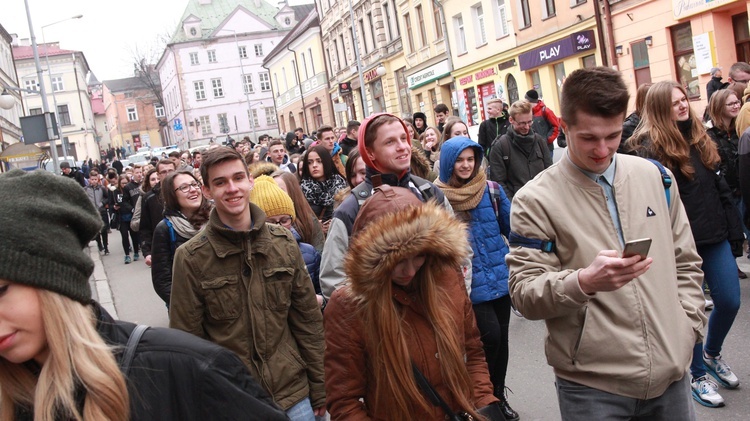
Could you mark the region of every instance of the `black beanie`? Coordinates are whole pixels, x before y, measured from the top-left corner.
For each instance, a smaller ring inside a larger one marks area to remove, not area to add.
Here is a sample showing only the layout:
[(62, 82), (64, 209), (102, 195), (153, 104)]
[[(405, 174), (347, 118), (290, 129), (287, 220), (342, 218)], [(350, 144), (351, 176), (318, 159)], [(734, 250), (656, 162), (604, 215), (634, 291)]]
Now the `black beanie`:
[(71, 179), (39, 170), (29, 173), (19, 169), (0, 174), (0, 279), (52, 291), (86, 304), (92, 302), (89, 280), (95, 265), (84, 249), (101, 229), (103, 223), (98, 212), (78, 183)]
[(536, 90), (532, 89), (532, 90), (527, 91), (525, 95), (525, 99), (530, 102), (534, 103), (538, 102), (539, 98), (539, 94)]

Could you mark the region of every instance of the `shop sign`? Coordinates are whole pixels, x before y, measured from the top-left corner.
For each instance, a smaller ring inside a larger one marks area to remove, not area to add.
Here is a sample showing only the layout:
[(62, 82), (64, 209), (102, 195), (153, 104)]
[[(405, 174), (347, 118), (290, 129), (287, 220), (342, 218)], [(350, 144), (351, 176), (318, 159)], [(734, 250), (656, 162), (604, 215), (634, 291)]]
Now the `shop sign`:
[(735, 0), (672, 0), (674, 20), (677, 20), (713, 9), (737, 1)]
[(448, 60), (445, 60), (434, 65), (417, 72), (411, 75), (407, 76), (408, 89), (414, 89), (425, 84), (443, 77), (450, 74), (450, 66)]
[(364, 81), (368, 83), (379, 77), (377, 74), (377, 68), (374, 68), (369, 71), (367, 71), (364, 75)]
[(475, 73), (474, 77), (477, 81), (478, 80), (491, 76), (496, 75), (496, 72), (494, 67)]
[(498, 70), (500, 71), (505, 70), (512, 67), (516, 65), (516, 60), (514, 59), (510, 59), (512, 60), (508, 60), (499, 64), (498, 65)]
[(714, 33), (711, 32), (693, 36), (693, 47), (695, 55), (697, 74), (705, 74), (709, 73), (715, 62), (712, 52), (715, 49), (712, 34)]
[(339, 88), (338, 90), (339, 94), (343, 95), (344, 94), (350, 94), (352, 91), (351, 84), (348, 82), (343, 82), (345, 83), (340, 83), (338, 84)]
[(527, 70), (577, 54), (581, 52), (594, 49), (596, 46), (593, 29), (575, 33), (567, 37), (552, 42), (519, 55), (520, 70)]
[(465, 85), (471, 83), (473, 80), (473, 75), (469, 75), (465, 77), (459, 79), (459, 85)]

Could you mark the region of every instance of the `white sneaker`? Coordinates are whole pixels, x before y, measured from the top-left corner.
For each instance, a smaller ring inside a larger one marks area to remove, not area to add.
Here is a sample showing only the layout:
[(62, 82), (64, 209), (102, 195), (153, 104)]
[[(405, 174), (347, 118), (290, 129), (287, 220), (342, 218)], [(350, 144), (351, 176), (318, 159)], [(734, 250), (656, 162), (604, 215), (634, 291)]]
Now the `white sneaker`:
[(714, 408), (724, 406), (724, 400), (717, 391), (718, 389), (718, 385), (706, 375), (697, 378), (693, 378), (691, 381), (692, 397), (699, 403), (704, 406)]
[(707, 299), (705, 299), (705, 311), (709, 311), (713, 309), (714, 308), (714, 304), (713, 300)]
[(739, 384), (739, 381), (737, 377), (733, 372), (727, 363), (725, 363), (721, 356), (711, 357), (707, 355), (704, 350), (703, 357), (704, 365), (708, 373), (718, 381), (723, 386), (730, 389), (738, 388)]

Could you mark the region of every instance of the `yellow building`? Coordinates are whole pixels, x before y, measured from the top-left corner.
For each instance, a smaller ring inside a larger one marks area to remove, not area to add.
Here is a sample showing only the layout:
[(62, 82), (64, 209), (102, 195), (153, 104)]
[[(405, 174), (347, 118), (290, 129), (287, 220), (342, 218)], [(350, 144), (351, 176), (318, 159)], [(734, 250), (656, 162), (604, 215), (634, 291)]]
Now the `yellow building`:
[(311, 9), (307, 16), (265, 57), (263, 65), (272, 76), (272, 86), (280, 133), (293, 131), (298, 127), (302, 127), (305, 133), (311, 133), (324, 124), (334, 124), (333, 106), (328, 91), (328, 83), (321, 40), (320, 22), (315, 9)]
[(567, 73), (583, 67), (591, 67), (602, 64), (593, 8), (586, 2), (545, 2), (541, 8), (529, 8), (528, 0), (511, 3), (507, 0), (483, 0), (469, 7), (457, 0), (449, 0), (444, 4), (453, 61), (458, 114), (470, 126), (478, 125), (486, 119), (485, 104), (489, 99), (500, 98), (509, 103), (522, 99), (527, 89), (536, 89), (547, 106), (558, 113), (560, 89)]

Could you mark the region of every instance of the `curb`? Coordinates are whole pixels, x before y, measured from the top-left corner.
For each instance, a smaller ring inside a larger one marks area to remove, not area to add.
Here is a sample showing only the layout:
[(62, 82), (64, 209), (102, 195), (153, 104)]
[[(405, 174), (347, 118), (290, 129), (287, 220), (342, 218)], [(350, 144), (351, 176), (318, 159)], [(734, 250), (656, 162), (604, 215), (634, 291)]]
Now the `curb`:
[(114, 303), (114, 299), (98, 248), (95, 242), (90, 242), (87, 249), (90, 256), (94, 263), (94, 270), (89, 281), (91, 285), (92, 292), (92, 296), (115, 320), (119, 319)]

